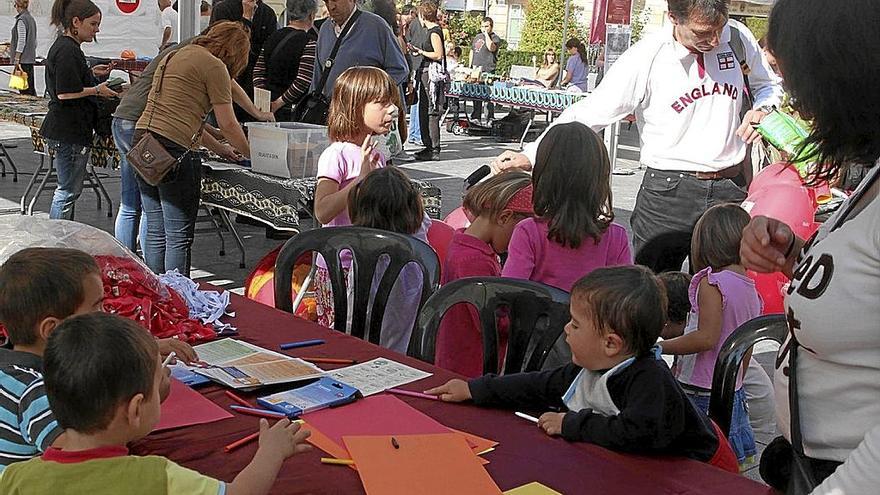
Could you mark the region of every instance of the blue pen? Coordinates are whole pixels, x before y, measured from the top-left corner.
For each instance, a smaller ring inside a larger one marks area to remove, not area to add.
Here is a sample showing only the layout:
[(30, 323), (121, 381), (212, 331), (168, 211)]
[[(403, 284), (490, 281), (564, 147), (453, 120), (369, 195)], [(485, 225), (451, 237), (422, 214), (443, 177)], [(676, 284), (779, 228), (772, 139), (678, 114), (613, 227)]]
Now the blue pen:
[(291, 349), (311, 346), (320, 345), (325, 343), (325, 341), (321, 339), (313, 339), (297, 342), (286, 343), (280, 345), (280, 350), (287, 350)]

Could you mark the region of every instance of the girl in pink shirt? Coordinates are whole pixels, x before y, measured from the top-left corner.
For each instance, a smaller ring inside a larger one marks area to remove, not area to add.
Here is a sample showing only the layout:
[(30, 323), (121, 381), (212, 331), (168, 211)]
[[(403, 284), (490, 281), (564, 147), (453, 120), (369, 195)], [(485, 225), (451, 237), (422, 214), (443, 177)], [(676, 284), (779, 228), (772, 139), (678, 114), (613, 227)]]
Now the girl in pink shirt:
[[(708, 412), (714, 370), (719, 351), (726, 339), (742, 324), (762, 314), (762, 304), (753, 280), (747, 276), (740, 259), (740, 246), (743, 230), (750, 221), (750, 215), (736, 204), (722, 204), (714, 206), (705, 212), (696, 224), (691, 242), (691, 260), (696, 273), (691, 282), (689, 293), (692, 309), (683, 335), (662, 342), (663, 353), (680, 356), (673, 372), (687, 394), (699, 409)], [(738, 374), (729, 437), (730, 442), (741, 466), (748, 463), (749, 459), (757, 454), (753, 432), (750, 425), (742, 379), (743, 375)], [(741, 369), (748, 368), (748, 355)]]
[[(475, 218), (469, 227), (457, 231), (449, 245), (441, 276), (441, 285), (461, 278), (479, 276), (485, 277), (502, 275), (498, 255), (506, 252), (514, 227), (522, 220), (532, 215), (531, 180), (527, 173), (520, 171), (511, 171), (488, 179), (470, 189), (464, 198), (463, 207)], [(449, 309), (443, 317), (437, 339), (435, 362), (437, 366), (471, 377), (477, 377), (483, 375), (483, 360), (482, 327), (478, 313), (472, 305), (458, 304)], [(507, 327), (505, 317), (497, 322), (500, 356), (504, 356), (507, 340)]]
[(632, 264), (632, 256), (625, 228), (612, 222), (614, 216), (610, 183), (610, 162), (602, 138), (583, 124), (574, 122), (557, 125), (551, 128), (539, 145), (532, 177), (534, 216), (521, 222), (515, 228), (509, 244), (509, 255), (502, 271), (502, 276), (532, 280), (569, 291), (577, 280), (599, 267)]
[[(372, 67), (353, 67), (342, 73), (337, 80), (332, 95), (328, 120), (328, 133), (332, 143), (319, 157), (314, 206), (315, 217), (324, 227), (352, 225), (347, 210), (349, 192), (371, 171), (385, 166), (385, 158), (377, 151), (373, 136), (387, 134), (397, 117), (398, 90), (394, 82), (385, 71)], [(315, 286), (318, 322), (326, 327), (333, 327), (334, 319), (329, 275), (322, 257), (318, 257)]]

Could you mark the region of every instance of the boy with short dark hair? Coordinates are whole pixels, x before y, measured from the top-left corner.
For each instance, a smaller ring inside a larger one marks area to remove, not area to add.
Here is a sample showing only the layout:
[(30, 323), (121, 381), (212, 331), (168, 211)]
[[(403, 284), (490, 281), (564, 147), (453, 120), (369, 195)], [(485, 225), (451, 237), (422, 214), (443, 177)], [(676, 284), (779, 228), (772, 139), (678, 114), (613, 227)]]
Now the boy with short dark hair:
[(47, 338), (66, 316), (102, 310), (103, 286), (98, 266), (91, 256), (79, 250), (58, 248), (26, 248), (12, 255), (0, 268), (0, 320), (6, 328), (13, 349), (0, 349), (0, 474), (10, 464), (32, 458), (58, 441), (63, 432), (51, 411), (46, 397), (42, 375), (42, 357)]
[(723, 433), (689, 401), (664, 362), (655, 355), (654, 346), (666, 320), (666, 296), (654, 273), (640, 265), (597, 269), (575, 283), (571, 293), (571, 321), (565, 326), (565, 335), (572, 352), (572, 363), (553, 370), (500, 376), (489, 375), (466, 382), (457, 378), (425, 392), (453, 402), (472, 400), (478, 405), (538, 410), (559, 409), (567, 412), (546, 412), (539, 417), (538, 425), (549, 435), (560, 435), (567, 440), (589, 442), (616, 451), (641, 454), (682, 456), (709, 463), (739, 473), (736, 460)]
[(667, 314), (666, 323), (660, 335), (664, 339), (670, 339), (683, 335), (685, 326), (688, 320), (688, 315), (691, 310), (691, 306), (689, 296), (689, 289), (692, 276), (683, 272), (664, 272), (658, 275), (659, 280), (665, 289), (667, 297)]
[(310, 449), (304, 442), (310, 433), (284, 418), (270, 428), (265, 418), (260, 420), (259, 447), (252, 461), (229, 485), (180, 466), (160, 456), (129, 456), (126, 444), (144, 437), (152, 431), (160, 416), (159, 390), (168, 379), (160, 360), (158, 345), (149, 333), (130, 320), (102, 312), (67, 318), (50, 336), (44, 355), (46, 388), (50, 405), (66, 435), (64, 449), (50, 448), (40, 457), (8, 467), (0, 476), (0, 494), (13, 495), (56, 493), (61, 486), (64, 493), (77, 494), (125, 493), (174, 494), (268, 494), (285, 458)]

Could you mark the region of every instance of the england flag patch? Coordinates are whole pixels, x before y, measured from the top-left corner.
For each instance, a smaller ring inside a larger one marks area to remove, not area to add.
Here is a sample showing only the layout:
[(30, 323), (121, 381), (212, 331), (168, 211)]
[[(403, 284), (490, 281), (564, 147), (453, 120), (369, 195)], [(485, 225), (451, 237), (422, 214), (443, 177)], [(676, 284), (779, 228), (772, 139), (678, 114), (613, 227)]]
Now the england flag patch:
[(723, 52), (717, 54), (718, 62), (720, 70), (727, 70), (734, 69), (736, 66), (735, 57), (733, 52)]

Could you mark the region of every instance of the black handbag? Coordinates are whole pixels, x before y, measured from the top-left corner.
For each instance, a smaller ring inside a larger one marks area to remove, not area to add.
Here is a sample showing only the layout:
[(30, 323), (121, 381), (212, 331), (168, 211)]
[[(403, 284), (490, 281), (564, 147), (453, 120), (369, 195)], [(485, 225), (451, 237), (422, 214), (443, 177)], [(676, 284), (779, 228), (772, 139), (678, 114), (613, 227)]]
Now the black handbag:
[(323, 64), (321, 78), (315, 89), (303, 97), (293, 108), (291, 115), (291, 121), (320, 125), (327, 125), (329, 113), (330, 101), (323, 93), (324, 88), (329, 77), (333, 63), (343, 40), (354, 24), (361, 12), (356, 9), (338, 37), (328, 58)]

